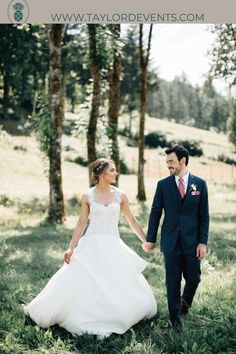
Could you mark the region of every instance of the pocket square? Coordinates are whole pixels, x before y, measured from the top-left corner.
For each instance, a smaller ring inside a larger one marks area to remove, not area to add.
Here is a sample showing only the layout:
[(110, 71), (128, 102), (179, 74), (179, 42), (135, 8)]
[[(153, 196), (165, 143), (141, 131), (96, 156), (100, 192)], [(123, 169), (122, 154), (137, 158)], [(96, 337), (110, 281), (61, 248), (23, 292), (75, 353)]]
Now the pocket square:
[(191, 195), (200, 195), (200, 191), (193, 191), (192, 190)]

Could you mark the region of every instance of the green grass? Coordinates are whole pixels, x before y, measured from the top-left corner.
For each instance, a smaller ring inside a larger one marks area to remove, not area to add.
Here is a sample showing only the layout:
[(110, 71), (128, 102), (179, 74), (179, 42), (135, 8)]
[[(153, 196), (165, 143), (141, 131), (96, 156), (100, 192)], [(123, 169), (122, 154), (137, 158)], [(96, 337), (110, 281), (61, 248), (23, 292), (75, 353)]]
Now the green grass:
[[(233, 354), (236, 350), (235, 332), (236, 334), (235, 311), (236, 306), (235, 295), (235, 258), (236, 242), (234, 234), (236, 227), (236, 216), (232, 213), (220, 213), (216, 202), (213, 206), (210, 239), (207, 258), (202, 265), (202, 280), (189, 316), (184, 320), (183, 330), (180, 334), (173, 332), (169, 323), (164, 282), (164, 270), (162, 256), (158, 248), (154, 253), (144, 254), (139, 243), (122, 218), (120, 227), (122, 239), (138, 253), (149, 261), (149, 267), (145, 271), (145, 275), (153, 288), (157, 303), (158, 311), (156, 316), (152, 320), (142, 321), (129, 330), (123, 335), (113, 335), (102, 341), (97, 340), (95, 336), (74, 336), (56, 325), (46, 330), (27, 322), (20, 304), (29, 302), (46, 283), (51, 276), (63, 263), (62, 258), (69, 241), (78, 210), (76, 198), (71, 198), (67, 203), (68, 223), (64, 226), (51, 226), (43, 222), (45, 217), (46, 205), (44, 200), (35, 200), (24, 202), (5, 198), (5, 209), (14, 209), (18, 216), (17, 222), (8, 219), (7, 223), (1, 218), (0, 237), (0, 263), (1, 275), (0, 292), (1, 296), (0, 301), (1, 312), (0, 321), (0, 353), (18, 354), (31, 353), (50, 354), (54, 353), (109, 354), (125, 353), (135, 354), (182, 353), (211, 354), (221, 353)], [(145, 227), (150, 205), (134, 205), (135, 214)], [(224, 186), (224, 200), (228, 200), (229, 205), (234, 202), (233, 185)], [(222, 190), (222, 185), (213, 188)]]
[[(231, 354), (236, 353), (235, 297), (236, 257), (236, 218), (235, 214), (236, 196), (235, 172), (222, 162), (212, 161), (212, 157), (217, 156), (221, 153), (232, 156), (232, 148), (224, 135), (183, 126), (158, 119), (147, 118), (147, 131), (160, 130), (167, 135), (169, 139), (186, 136), (200, 141), (204, 149), (204, 159), (191, 158), (190, 171), (208, 180), (211, 217), (210, 238), (207, 259), (202, 262), (202, 280), (195, 298), (191, 312), (184, 322), (183, 331), (179, 335), (173, 332), (169, 324), (164, 278), (163, 259), (158, 247), (153, 254), (144, 254), (139, 243), (122, 218), (120, 228), (123, 240), (139, 254), (149, 261), (149, 266), (145, 271), (145, 275), (152, 287), (156, 298), (158, 310), (156, 317), (149, 321), (142, 321), (123, 335), (113, 335), (101, 342), (92, 336), (74, 336), (57, 326), (47, 329), (41, 329), (27, 322), (20, 303), (26, 303), (34, 298), (52, 275), (63, 263), (62, 258), (69, 241), (79, 213), (78, 201), (82, 192), (88, 188), (88, 172), (86, 168), (67, 161), (85, 153), (85, 141), (74, 137), (63, 136), (63, 146), (72, 146), (71, 150), (64, 149), (62, 156), (63, 188), (65, 197), (67, 221), (64, 226), (51, 226), (45, 223), (49, 191), (47, 176), (44, 172), (45, 164), (33, 137), (0, 137), (1, 165), (0, 184), (1, 188), (0, 197), (0, 354), (51, 354), (55, 353), (66, 354), (78, 353), (83, 354), (157, 354), (162, 353)], [(145, 155), (147, 161), (145, 183), (148, 203), (138, 205), (135, 197), (137, 193), (137, 175), (120, 175), (120, 187), (126, 191), (131, 202), (132, 210), (146, 229), (150, 205), (155, 189), (157, 179), (167, 174), (163, 152), (156, 150), (146, 150)], [(127, 147), (124, 143), (121, 147), (121, 153), (128, 161), (128, 166), (132, 168), (137, 165), (137, 149)], [(15, 150), (16, 144), (25, 148)]]

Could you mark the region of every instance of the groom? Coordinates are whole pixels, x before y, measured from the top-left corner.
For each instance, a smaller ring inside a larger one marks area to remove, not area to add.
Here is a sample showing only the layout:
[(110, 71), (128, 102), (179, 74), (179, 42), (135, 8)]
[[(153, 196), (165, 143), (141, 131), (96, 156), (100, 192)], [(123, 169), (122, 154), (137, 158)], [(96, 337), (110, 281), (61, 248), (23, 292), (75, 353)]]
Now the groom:
[[(174, 328), (179, 328), (181, 324), (180, 320), (180, 316), (187, 314), (200, 281), (200, 260), (204, 258), (206, 254), (206, 246), (208, 238), (209, 222), (208, 197), (206, 182), (200, 178), (192, 175), (188, 172), (187, 167), (189, 159), (189, 154), (187, 149), (180, 145), (176, 145), (165, 151), (167, 167), (170, 172), (170, 176), (159, 181), (157, 187), (152, 206), (147, 235), (147, 241), (143, 247), (146, 252), (149, 252), (155, 248), (158, 228), (162, 213), (164, 209), (164, 218), (161, 230), (161, 250), (164, 254), (164, 258), (166, 274), (166, 283), (168, 304), (170, 319)], [(180, 295), (182, 274), (185, 280), (185, 285), (182, 296)]]

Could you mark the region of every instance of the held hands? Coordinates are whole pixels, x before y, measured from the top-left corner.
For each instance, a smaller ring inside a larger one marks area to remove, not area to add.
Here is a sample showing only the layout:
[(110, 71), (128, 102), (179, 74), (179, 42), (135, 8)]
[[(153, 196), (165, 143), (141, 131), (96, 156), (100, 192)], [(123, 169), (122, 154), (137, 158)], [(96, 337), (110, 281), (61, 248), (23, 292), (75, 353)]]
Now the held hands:
[(156, 245), (155, 243), (147, 242), (143, 242), (142, 245), (143, 250), (147, 253), (149, 253), (153, 251), (155, 249)]
[(202, 243), (198, 244), (196, 251), (196, 256), (199, 260), (203, 260), (201, 259), (205, 258), (206, 254), (206, 245), (204, 244), (200, 244)]
[(64, 255), (64, 262), (68, 264), (70, 263), (70, 260), (73, 253), (73, 252), (74, 251), (69, 248)]

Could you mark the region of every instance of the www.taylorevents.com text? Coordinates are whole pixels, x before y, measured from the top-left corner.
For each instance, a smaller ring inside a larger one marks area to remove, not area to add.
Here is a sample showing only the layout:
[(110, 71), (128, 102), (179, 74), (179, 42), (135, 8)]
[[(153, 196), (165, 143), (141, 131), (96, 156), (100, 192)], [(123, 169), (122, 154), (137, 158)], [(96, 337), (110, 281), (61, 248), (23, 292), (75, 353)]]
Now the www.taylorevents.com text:
[(175, 13), (162, 13), (164, 14), (156, 13), (115, 13), (111, 14), (105, 13), (51, 13), (51, 18), (53, 22), (89, 23), (110, 23), (108, 22), (129, 23), (133, 22), (136, 23), (156, 23), (179, 22), (204, 22), (205, 20), (204, 14), (182, 13), (179, 14)]

